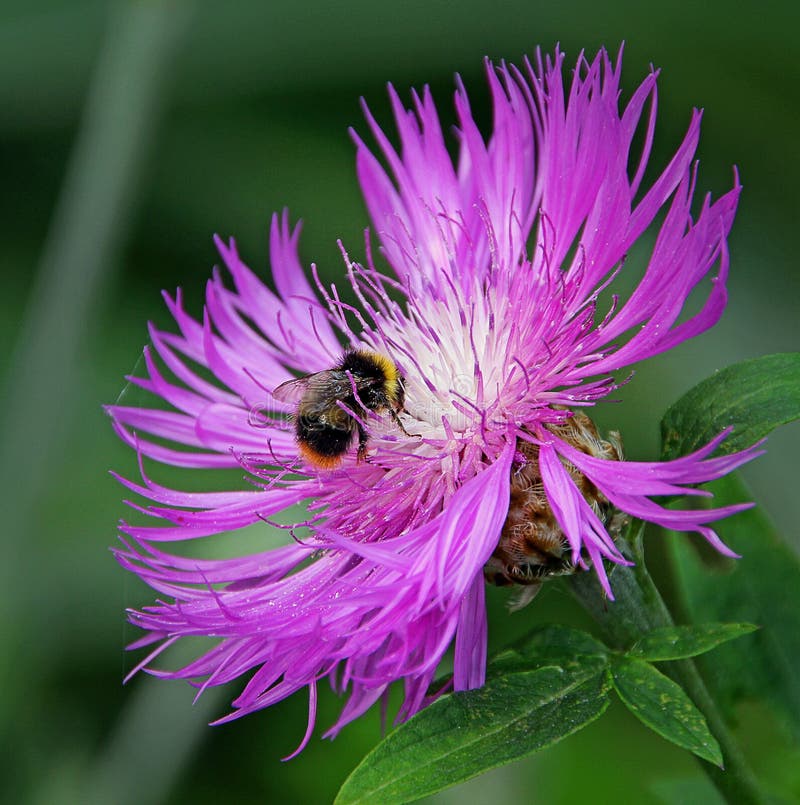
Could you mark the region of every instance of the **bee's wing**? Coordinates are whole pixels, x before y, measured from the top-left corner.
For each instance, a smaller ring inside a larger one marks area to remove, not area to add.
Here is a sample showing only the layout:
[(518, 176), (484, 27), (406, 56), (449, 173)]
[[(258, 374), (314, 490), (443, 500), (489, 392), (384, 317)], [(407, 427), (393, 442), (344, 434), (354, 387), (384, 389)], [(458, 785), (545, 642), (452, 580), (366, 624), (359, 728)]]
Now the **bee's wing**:
[(327, 370), (291, 379), (276, 387), (272, 393), (274, 398), (281, 402), (292, 404), (298, 404), (307, 393), (328, 398), (332, 390), (330, 386), (333, 373)]
[(307, 375), (286, 381), (275, 388), (272, 393), (273, 397), (280, 402), (291, 404), (298, 404), (310, 386), (310, 382), (314, 375)]

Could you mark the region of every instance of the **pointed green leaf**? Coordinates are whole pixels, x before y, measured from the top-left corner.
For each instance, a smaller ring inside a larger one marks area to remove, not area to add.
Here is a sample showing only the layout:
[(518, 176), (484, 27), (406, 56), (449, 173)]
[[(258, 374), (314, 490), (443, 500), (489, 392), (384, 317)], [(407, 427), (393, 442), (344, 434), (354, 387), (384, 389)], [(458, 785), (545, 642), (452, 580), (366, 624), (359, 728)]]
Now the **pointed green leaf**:
[(605, 665), (608, 649), (602, 643), (584, 631), (558, 625), (544, 625), (533, 630), (493, 658), (489, 665), (488, 671), (489, 675), (517, 671), (526, 671), (549, 665), (557, 665), (569, 670), (585, 667), (589, 662)]
[(716, 373), (693, 388), (667, 411), (662, 421), (662, 454), (665, 459), (671, 459), (691, 452), (706, 444), (728, 426), (733, 426), (734, 430), (721, 446), (725, 453), (731, 453), (749, 446), (770, 433), (777, 426), (800, 418), (800, 353), (783, 353), (738, 363)]
[(704, 717), (681, 687), (644, 660), (618, 656), (611, 665), (614, 687), (624, 703), (642, 722), (666, 739), (721, 767), (723, 760), (720, 748), (715, 738), (711, 735)]
[[(689, 617), (755, 621), (763, 626), (757, 632), (717, 649), (712, 661), (698, 660), (715, 697), (730, 712), (734, 702), (742, 698), (757, 698), (768, 702), (778, 716), (800, 740), (800, 621), (800, 561), (795, 551), (781, 540), (763, 509), (756, 507), (715, 524), (715, 529), (726, 543), (743, 557), (739, 560), (705, 565), (685, 534), (675, 535), (669, 542), (682, 598)], [(730, 475), (707, 486), (714, 494), (713, 504), (721, 506), (753, 498), (739, 477)]]
[(706, 623), (697, 625), (686, 625), (665, 627), (652, 630), (636, 642), (627, 653), (627, 656), (652, 661), (664, 661), (688, 658), (707, 652), (719, 645), (754, 631), (759, 627), (749, 623)]
[(608, 705), (609, 680), (606, 665), (594, 663), (574, 671), (552, 666), (491, 678), (483, 688), (442, 697), (389, 735), (373, 749), (344, 783), (336, 800), (337, 805), (379, 802), (383, 805), (413, 801), (548, 746), (577, 731), (600, 716)]

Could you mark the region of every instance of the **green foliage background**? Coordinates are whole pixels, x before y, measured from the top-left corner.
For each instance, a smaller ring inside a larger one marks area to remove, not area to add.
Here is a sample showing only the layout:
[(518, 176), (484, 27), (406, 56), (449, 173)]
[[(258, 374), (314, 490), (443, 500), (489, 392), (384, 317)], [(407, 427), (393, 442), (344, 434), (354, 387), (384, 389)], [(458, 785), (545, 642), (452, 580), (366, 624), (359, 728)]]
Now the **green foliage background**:
[[(625, 404), (601, 406), (597, 420), (622, 431), (630, 457), (655, 458), (660, 415), (687, 389), (718, 368), (753, 356), (798, 348), (800, 284), (796, 239), (800, 209), (798, 9), (793, 2), (615, 3), (351, 2), (129, 2), (8, 0), (0, 9), (0, 222), (3, 280), (0, 296), (3, 386), (0, 626), (4, 635), (0, 679), (0, 789), (10, 803), (326, 802), (380, 735), (379, 717), (372, 713), (332, 743), (315, 738), (298, 760), (281, 764), (303, 735), (306, 705), (301, 697), (225, 727), (209, 728), (236, 691), (208, 692), (192, 709), (190, 688), (140, 676), (123, 689), (120, 681), (135, 661), (122, 647), (136, 636), (124, 623), (124, 609), (150, 601), (148, 590), (118, 569), (109, 553), (124, 494), (106, 471), (137, 472), (133, 456), (117, 442), (100, 404), (139, 399), (122, 378), (136, 367), (149, 320), (169, 325), (158, 292), (183, 286), (191, 310), (199, 313), (205, 281), (216, 261), (211, 234), (234, 235), (251, 266), (265, 272), (268, 215), (285, 207), (306, 221), (300, 253), (332, 280), (342, 273), (336, 238), (360, 255), (367, 220), (356, 182), (347, 125), (365, 131), (357, 100), (363, 95), (386, 126), (390, 125), (384, 85), (390, 79), (401, 92), (430, 82), (444, 116), (449, 115), (453, 73), (459, 71), (486, 121), (482, 56), (518, 61), (539, 43), (547, 53), (560, 41), (570, 66), (581, 49), (616, 48), (626, 40), (624, 86), (630, 92), (653, 64), (662, 68), (655, 164), (663, 164), (678, 143), (694, 105), (705, 107), (699, 188), (720, 194), (730, 186), (732, 163), (740, 167), (744, 190), (733, 235), (729, 309), (715, 331), (637, 369), (636, 378), (617, 395)], [(701, 777), (690, 757), (652, 735), (614, 705), (605, 717), (557, 747), (433, 797), (431, 803), (470, 802), (680, 802)], [(744, 472), (758, 498), (797, 549), (800, 500), (793, 492), (800, 433), (796, 425), (774, 434), (766, 457)], [(506, 615), (502, 591), (489, 591), (495, 649), (539, 622), (586, 623), (564, 591), (554, 586), (518, 615)], [(742, 731), (762, 775), (791, 777), (798, 764), (755, 707), (742, 709)], [(77, 163), (69, 162), (83, 131), (111, 131), (105, 149), (92, 140)], [(340, 703), (326, 690), (320, 706), (320, 728), (332, 722)], [(187, 487), (200, 482), (184, 473), (161, 472), (155, 477)], [(658, 575), (660, 544), (650, 542), (650, 566)], [(248, 534), (251, 548), (273, 535)]]

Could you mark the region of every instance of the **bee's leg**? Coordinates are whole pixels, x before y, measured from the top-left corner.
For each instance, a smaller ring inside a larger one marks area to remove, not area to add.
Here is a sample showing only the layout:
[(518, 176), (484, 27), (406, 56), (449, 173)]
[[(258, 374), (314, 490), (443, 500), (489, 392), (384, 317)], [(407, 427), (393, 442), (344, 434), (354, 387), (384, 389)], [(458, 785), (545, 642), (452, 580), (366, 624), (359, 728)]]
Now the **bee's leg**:
[(366, 460), (367, 450), (367, 444), (369, 436), (367, 432), (361, 424), (357, 422), (357, 428), (359, 437), (358, 441), (357, 456), (357, 463)]
[(420, 437), (421, 439), (421, 434), (412, 434), (407, 431), (406, 430), (401, 421), (396, 410), (390, 407), (389, 409), (390, 415), (395, 423), (406, 436), (415, 437)]

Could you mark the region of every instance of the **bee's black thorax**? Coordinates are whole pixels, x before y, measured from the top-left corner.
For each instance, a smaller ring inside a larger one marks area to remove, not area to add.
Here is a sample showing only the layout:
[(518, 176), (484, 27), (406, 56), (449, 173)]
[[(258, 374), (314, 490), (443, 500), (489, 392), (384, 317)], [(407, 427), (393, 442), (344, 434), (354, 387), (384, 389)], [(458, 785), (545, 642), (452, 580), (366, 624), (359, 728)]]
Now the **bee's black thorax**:
[(373, 380), (386, 383), (387, 379), (386, 370), (373, 354), (356, 351), (348, 351), (343, 356), (340, 362), (335, 368), (340, 371), (349, 372), (356, 376), (369, 380)]
[(398, 374), (397, 369), (388, 359), (376, 353), (352, 350), (345, 353), (335, 370), (350, 374), (358, 393), (358, 401), (353, 394), (341, 397), (342, 402), (355, 410), (362, 405), (371, 411), (380, 411), (387, 408), (402, 409), (404, 402), (404, 389), (402, 376)]

